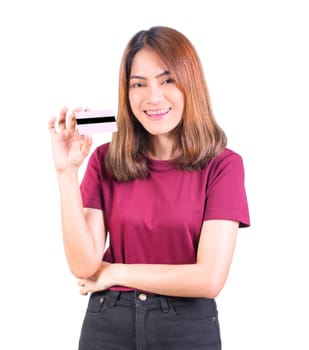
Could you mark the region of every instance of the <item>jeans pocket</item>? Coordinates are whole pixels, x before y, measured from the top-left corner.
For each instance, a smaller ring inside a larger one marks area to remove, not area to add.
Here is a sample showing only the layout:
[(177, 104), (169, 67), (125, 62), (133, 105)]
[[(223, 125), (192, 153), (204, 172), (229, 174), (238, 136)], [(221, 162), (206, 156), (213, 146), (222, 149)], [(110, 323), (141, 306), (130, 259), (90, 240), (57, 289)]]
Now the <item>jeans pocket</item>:
[(105, 296), (100, 293), (92, 293), (90, 296), (87, 308), (87, 313), (93, 314), (95, 313), (99, 313), (103, 308), (105, 304), (106, 299)]
[(170, 300), (171, 305), (176, 315), (180, 318), (186, 320), (193, 320), (191, 321), (206, 320), (212, 322), (217, 322), (217, 313), (216, 304), (213, 299), (201, 298), (181, 298), (175, 299)]

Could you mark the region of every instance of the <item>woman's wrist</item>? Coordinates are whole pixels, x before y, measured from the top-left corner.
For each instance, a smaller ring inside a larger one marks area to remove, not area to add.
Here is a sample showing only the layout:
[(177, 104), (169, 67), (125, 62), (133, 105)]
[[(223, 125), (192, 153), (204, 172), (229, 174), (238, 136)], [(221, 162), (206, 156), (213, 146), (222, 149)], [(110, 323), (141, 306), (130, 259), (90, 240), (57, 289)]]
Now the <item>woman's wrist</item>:
[(118, 285), (125, 286), (126, 264), (117, 263), (113, 263), (115, 264), (111, 264), (110, 267), (112, 269), (111, 273), (112, 272), (113, 283), (114, 285)]
[(68, 167), (70, 168), (61, 169), (57, 169), (56, 167), (55, 172), (56, 170), (56, 175), (61, 177), (62, 176), (73, 176), (71, 175), (76, 176), (78, 173), (78, 168), (76, 167)]

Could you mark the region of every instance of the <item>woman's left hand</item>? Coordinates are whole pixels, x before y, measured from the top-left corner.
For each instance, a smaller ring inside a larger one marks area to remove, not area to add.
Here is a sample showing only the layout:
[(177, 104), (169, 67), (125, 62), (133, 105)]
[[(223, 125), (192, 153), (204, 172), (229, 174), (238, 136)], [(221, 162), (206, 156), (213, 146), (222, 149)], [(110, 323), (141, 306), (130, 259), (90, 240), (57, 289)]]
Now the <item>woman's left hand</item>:
[(87, 279), (79, 279), (78, 281), (78, 285), (80, 288), (80, 294), (82, 295), (86, 295), (93, 292), (105, 290), (115, 285), (113, 273), (113, 264), (105, 262), (102, 262), (100, 267), (96, 273), (91, 277)]

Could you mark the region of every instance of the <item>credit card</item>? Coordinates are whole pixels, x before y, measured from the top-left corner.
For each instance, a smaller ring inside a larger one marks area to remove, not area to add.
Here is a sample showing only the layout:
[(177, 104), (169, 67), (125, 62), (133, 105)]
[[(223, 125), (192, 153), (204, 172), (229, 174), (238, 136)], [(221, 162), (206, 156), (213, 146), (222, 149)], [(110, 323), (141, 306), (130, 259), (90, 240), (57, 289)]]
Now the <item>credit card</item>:
[(85, 111), (75, 112), (76, 122), (78, 131), (81, 135), (97, 133), (104, 132), (113, 132), (118, 131), (114, 112), (111, 110), (98, 110), (94, 111)]

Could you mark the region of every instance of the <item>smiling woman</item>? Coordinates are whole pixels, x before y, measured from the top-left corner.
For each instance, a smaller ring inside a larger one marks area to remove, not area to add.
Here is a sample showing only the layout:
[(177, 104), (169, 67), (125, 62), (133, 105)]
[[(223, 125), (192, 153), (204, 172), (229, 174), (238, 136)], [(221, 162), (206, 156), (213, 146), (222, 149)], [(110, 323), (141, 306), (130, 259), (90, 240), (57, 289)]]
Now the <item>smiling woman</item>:
[[(244, 169), (241, 156), (226, 147), (226, 137), (213, 115), (201, 64), (193, 45), (184, 35), (174, 29), (160, 26), (137, 32), (125, 48), (120, 69), (119, 100), (117, 120), (118, 132), (114, 133), (111, 142), (98, 146), (90, 156), (82, 182), (78, 184), (78, 170), (90, 151), (92, 137), (79, 134), (76, 128), (75, 109), (68, 115), (67, 107), (61, 110), (56, 131), (56, 118), (49, 122), (55, 164), (61, 197), (63, 240), (68, 263), (73, 274), (79, 278), (80, 293), (90, 297), (80, 336), (79, 350), (103, 349), (200, 349), (221, 350), (221, 342), (217, 308), (215, 299), (225, 284), (234, 252), (238, 228), (250, 226), (249, 214), (244, 181)], [(106, 252), (104, 247), (108, 234), (110, 243)]]

